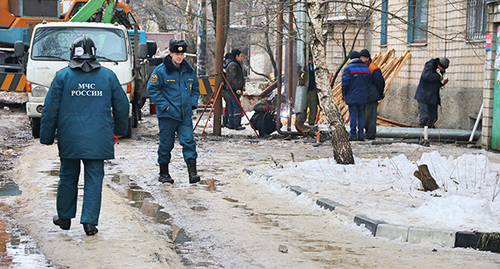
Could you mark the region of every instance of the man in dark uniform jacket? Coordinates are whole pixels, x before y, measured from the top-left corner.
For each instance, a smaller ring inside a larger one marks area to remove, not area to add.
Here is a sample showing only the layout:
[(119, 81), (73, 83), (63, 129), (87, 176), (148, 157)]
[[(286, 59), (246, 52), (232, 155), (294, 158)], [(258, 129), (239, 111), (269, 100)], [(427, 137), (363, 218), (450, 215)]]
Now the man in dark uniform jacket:
[(169, 165), (171, 158), (171, 151), (174, 146), (176, 133), (179, 141), (183, 148), (183, 156), (188, 168), (189, 182), (193, 184), (199, 182), (200, 178), (197, 174), (196, 162), (197, 156), (196, 147), (196, 143), (194, 139), (192, 118), (193, 114), (193, 110), (197, 108), (199, 94), (199, 83), (194, 69), (184, 58), (184, 54), (187, 48), (186, 41), (172, 39), (169, 44), (169, 54), (163, 59), (163, 63), (156, 67), (152, 74), (147, 87), (147, 91), (150, 98), (157, 107), (157, 114), (159, 126), (159, 136), (158, 161), (160, 168), (159, 182), (173, 184), (174, 182), (169, 173)]
[(122, 136), (127, 134), (128, 125), (129, 103), (126, 95), (116, 75), (110, 70), (101, 66), (96, 59), (96, 50), (93, 40), (85, 36), (75, 38), (71, 48), (71, 60), (68, 67), (64, 68), (57, 72), (46, 97), (42, 113), (40, 139), (41, 144), (50, 145), (54, 143), (55, 135), (57, 128), (58, 145), (60, 161), (60, 178), (57, 191), (57, 214), (52, 221), (63, 230), (70, 230), (71, 220), (76, 214), (78, 187), (78, 180), (80, 172), (80, 162), (84, 164), (84, 180), (85, 184), (81, 217), (80, 221), (86, 234), (90, 236), (98, 232), (97, 228), (100, 212), (103, 180), (104, 174), (104, 159), (114, 159), (114, 148), (113, 143), (114, 135)]

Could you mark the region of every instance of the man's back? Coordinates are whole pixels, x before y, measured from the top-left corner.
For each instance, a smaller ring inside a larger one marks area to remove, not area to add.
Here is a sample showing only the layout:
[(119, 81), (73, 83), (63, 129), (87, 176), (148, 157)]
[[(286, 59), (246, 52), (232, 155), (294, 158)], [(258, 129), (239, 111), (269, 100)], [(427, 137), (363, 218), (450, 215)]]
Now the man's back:
[(348, 105), (355, 104), (367, 104), (367, 93), (368, 89), (372, 83), (372, 78), (370, 70), (366, 64), (362, 60), (358, 59), (353, 59), (346, 67), (343, 72), (342, 79), (342, 92), (345, 100)]

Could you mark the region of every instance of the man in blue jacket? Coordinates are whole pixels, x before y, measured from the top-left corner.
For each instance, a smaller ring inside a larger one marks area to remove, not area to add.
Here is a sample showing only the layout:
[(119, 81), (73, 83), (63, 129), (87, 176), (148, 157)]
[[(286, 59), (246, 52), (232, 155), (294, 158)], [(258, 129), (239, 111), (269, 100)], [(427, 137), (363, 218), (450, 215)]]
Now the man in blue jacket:
[(147, 91), (150, 98), (157, 107), (157, 114), (159, 126), (159, 136), (158, 161), (160, 169), (159, 181), (163, 183), (169, 183), (173, 185), (174, 181), (169, 173), (169, 165), (171, 158), (171, 151), (174, 146), (176, 132), (178, 139), (183, 148), (183, 155), (188, 168), (189, 181), (191, 184), (199, 182), (201, 178), (197, 175), (196, 162), (197, 156), (196, 147), (196, 143), (194, 139), (192, 119), (193, 110), (197, 108), (199, 94), (199, 83), (194, 69), (184, 58), (184, 54), (187, 48), (187, 43), (183, 40), (176, 40), (172, 39), (169, 44), (169, 54), (163, 59), (163, 63), (156, 67), (152, 74), (147, 87)]
[(101, 67), (95, 56), (96, 49), (92, 40), (84, 35), (76, 38), (71, 46), (71, 60), (68, 67), (64, 68), (57, 72), (46, 97), (42, 113), (40, 136), (40, 140), (42, 144), (50, 145), (54, 143), (55, 133), (57, 128), (58, 145), (60, 161), (60, 178), (57, 191), (57, 214), (52, 221), (63, 230), (70, 230), (71, 220), (76, 214), (78, 187), (78, 180), (80, 172), (80, 162), (84, 163), (84, 189), (81, 219), (85, 233), (90, 236), (98, 232), (97, 228), (101, 205), (102, 187), (104, 175), (104, 159), (114, 159), (114, 148), (113, 143), (114, 135), (122, 136), (127, 134), (128, 124), (129, 103), (117, 77), (111, 70)]
[(427, 126), (434, 129), (434, 125), (438, 118), (438, 112), (437, 108), (440, 104), (440, 88), (447, 84), (448, 79), (444, 77), (444, 73), (449, 66), (449, 60), (445, 57), (441, 58), (430, 59), (425, 65), (414, 98), (418, 101), (419, 121), (419, 127)]
[(353, 50), (349, 56), (352, 60), (344, 69), (342, 77), (342, 94), (345, 101), (348, 106), (350, 121), (350, 129), (349, 140), (353, 141), (357, 140), (364, 141), (364, 136), (365, 106), (367, 103), (367, 92), (372, 83), (372, 76), (368, 67), (360, 58), (359, 52)]

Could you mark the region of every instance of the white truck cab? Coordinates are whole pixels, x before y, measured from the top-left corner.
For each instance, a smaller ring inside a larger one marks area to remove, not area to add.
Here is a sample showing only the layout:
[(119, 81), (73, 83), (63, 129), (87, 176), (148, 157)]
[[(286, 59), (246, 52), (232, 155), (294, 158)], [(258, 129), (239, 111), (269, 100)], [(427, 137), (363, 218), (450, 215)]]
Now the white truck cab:
[[(35, 138), (39, 138), (41, 114), (46, 95), (57, 71), (68, 66), (70, 58), (70, 49), (74, 39), (78, 36), (85, 35), (94, 41), (96, 48), (96, 57), (102, 66), (112, 70), (117, 76), (130, 102), (131, 102), (136, 80), (134, 76), (134, 53), (127, 29), (120, 25), (107, 23), (67, 22), (39, 23), (34, 29), (29, 49), (29, 53), (26, 70), (27, 89), (28, 101), (26, 105), (27, 114), (32, 124), (32, 133)], [(148, 48), (138, 46), (143, 60), (146, 56)], [(128, 117), (132, 119), (132, 105)], [(132, 129), (129, 123), (129, 136)]]

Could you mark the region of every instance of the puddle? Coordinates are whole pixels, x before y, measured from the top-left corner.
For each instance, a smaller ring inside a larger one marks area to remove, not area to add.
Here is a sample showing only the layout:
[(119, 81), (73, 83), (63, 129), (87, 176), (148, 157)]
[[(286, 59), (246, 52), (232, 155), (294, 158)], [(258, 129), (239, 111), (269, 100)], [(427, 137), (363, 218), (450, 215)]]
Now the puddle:
[(144, 200), (153, 198), (153, 196), (148, 192), (143, 190), (138, 186), (130, 186), (127, 197), (131, 202), (131, 204), (133, 207), (141, 209), (143, 205)]
[(182, 228), (177, 231), (174, 241), (173, 239), (173, 243), (181, 244), (192, 241), (191, 237), (188, 236), (184, 229), (183, 230)]
[(6, 204), (0, 203), (0, 267), (5, 268), (53, 268), (46, 259), (43, 254), (41, 254), (34, 240), (19, 228), (12, 225), (13, 221), (10, 216), (12, 207)]
[(194, 211), (199, 212), (207, 211), (208, 209), (208, 208), (201, 206), (194, 206), (189, 208)]
[(155, 202), (153, 195), (131, 181), (129, 175), (111, 175), (111, 181), (117, 184), (113, 184), (113, 188), (125, 198), (129, 200), (132, 207), (139, 209), (139, 211), (145, 215), (153, 218), (156, 223), (163, 224), (171, 225), (171, 216), (168, 212), (163, 211), (164, 207)]
[(41, 172), (50, 176), (59, 178), (59, 169), (55, 170), (43, 171)]
[(14, 196), (22, 194), (22, 191), (19, 190), (19, 186), (14, 182), (11, 181), (7, 182), (6, 182), (0, 186), (0, 196)]
[(238, 200), (227, 197), (222, 199), (226, 200), (230, 202), (237, 203), (240, 202)]

